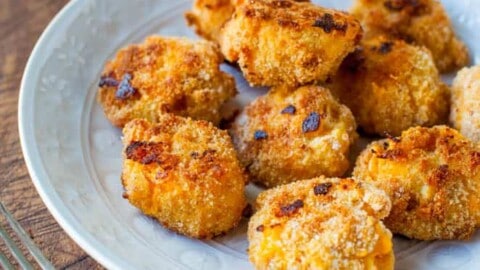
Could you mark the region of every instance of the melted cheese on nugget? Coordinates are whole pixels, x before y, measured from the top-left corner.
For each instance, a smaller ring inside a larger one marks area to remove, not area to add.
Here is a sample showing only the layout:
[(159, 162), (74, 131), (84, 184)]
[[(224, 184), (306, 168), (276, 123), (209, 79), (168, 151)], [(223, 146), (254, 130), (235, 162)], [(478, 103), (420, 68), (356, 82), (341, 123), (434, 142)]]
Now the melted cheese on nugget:
[(198, 121), (171, 115), (163, 115), (155, 125), (145, 120), (134, 120), (125, 125), (123, 141), (124, 145), (122, 180), (125, 190), (125, 197), (145, 214), (153, 217), (166, 227), (172, 230), (194, 238), (210, 238), (223, 233), (235, 227), (239, 222), (246, 205), (244, 190), (246, 179), (243, 168), (241, 168), (230, 138), (227, 133), (216, 128), (210, 123), (205, 121)]
[(373, 184), (387, 192), (391, 198), (393, 204), (391, 213), (384, 221), (386, 225), (392, 232), (401, 234), (411, 238), (423, 240), (446, 239), (469, 239), (480, 223), (480, 153), (472, 143), (455, 130), (444, 126), (437, 126), (432, 128), (416, 127), (403, 132), (401, 137), (388, 139), (374, 142), (364, 150), (358, 159), (353, 174), (358, 179)]
[(249, 258), (257, 269), (393, 269), (394, 261), (392, 235), (385, 227), (380, 220), (389, 214), (391, 203), (386, 193), (368, 184), (358, 182), (352, 179), (331, 179), (322, 177), (314, 179), (300, 181), (268, 190), (260, 194), (257, 200), (258, 210), (250, 220), (248, 232), (249, 246)]

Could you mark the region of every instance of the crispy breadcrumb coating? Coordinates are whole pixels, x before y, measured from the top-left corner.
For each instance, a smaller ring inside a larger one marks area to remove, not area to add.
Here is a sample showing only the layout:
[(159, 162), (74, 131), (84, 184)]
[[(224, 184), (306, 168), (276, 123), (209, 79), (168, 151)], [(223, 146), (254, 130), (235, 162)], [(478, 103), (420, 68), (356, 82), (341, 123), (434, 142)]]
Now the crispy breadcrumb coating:
[(242, 164), (246, 166), (253, 180), (265, 186), (270, 187), (302, 179), (306, 179), (323, 175), (328, 176), (342, 176), (349, 167), (348, 157), (349, 149), (357, 137), (355, 121), (349, 109), (335, 100), (328, 90), (319, 86), (304, 86), (295, 90), (285, 87), (278, 87), (271, 90), (267, 95), (260, 97), (246, 107), (234, 122), (231, 132)]
[(460, 131), (465, 136), (476, 143), (480, 143), (480, 66), (474, 66), (474, 67), (462, 69), (457, 75), (453, 83), (452, 90), (450, 121), (454, 127)]
[(256, 269), (378, 269), (386, 270), (394, 268), (394, 256), (392, 246), (392, 235), (380, 220), (389, 214), (391, 203), (387, 195), (382, 191), (368, 184), (359, 182), (352, 179), (320, 178), (300, 181), (268, 190), (260, 194), (257, 200), (258, 210), (250, 220), (248, 229), (249, 249), (249, 256)]
[(232, 19), (227, 22), (222, 29), (220, 37), (221, 49), (227, 60), (238, 63), (246, 79), (251, 85), (260, 86), (270, 86), (287, 85), (296, 86), (309, 83), (323, 81), (335, 73), (344, 57), (352, 51), (361, 38), (362, 30), (360, 24), (351, 16), (343, 12), (317, 6), (308, 2), (297, 2), (290, 0), (277, 1), (267, 0), (248, 0), (237, 7)]
[(469, 57), (467, 48), (456, 36), (450, 20), (441, 3), (436, 0), (357, 0), (351, 11), (354, 16), (359, 19), (366, 32), (366, 36), (372, 37), (381, 34), (403, 39), (414, 44), (425, 46), (431, 51), (437, 67), (441, 72), (447, 72), (467, 65), (469, 61)]
[[(195, 0), (192, 7), (192, 10), (185, 13), (185, 17), (188, 25), (194, 28), (197, 34), (210, 41), (218, 42), (220, 30), (223, 26), (232, 16), (235, 10), (235, 7), (246, 1), (244, 0)], [(309, 0), (292, 0), (298, 2), (309, 2)], [(267, 0), (265, 1), (276, 2), (283, 1), (285, 0)]]
[(152, 124), (145, 120), (136, 119), (128, 123), (123, 130), (124, 134), (123, 141), (124, 145), (122, 181), (125, 190), (124, 197), (128, 198), (130, 203), (140, 209), (143, 213), (156, 219), (167, 228), (182, 234), (196, 238), (210, 238), (228, 231), (238, 224), (242, 216), (242, 212), (246, 205), (244, 190), (247, 179), (236, 156), (231, 140), (226, 131), (222, 131), (214, 127), (211, 123), (204, 121), (196, 121), (186, 118), (166, 114), (159, 118), (158, 124)]
[(349, 56), (342, 65), (331, 86), (334, 95), (338, 96), (340, 100), (350, 108), (356, 118), (358, 124), (366, 133), (384, 136), (386, 132), (395, 136), (400, 135), (402, 131), (414, 126), (429, 126), (445, 123), (448, 117), (449, 105), (449, 91), (447, 86), (442, 82), (429, 51), (422, 47), (417, 47), (398, 40), (393, 40), (382, 37), (369, 40), (364, 40), (356, 52)]
[(155, 122), (163, 113), (172, 113), (201, 120), (207, 120), (217, 124), (221, 118), (219, 110), (224, 103), (236, 94), (235, 83), (233, 77), (219, 70), (219, 66), (224, 60), (215, 44), (205, 41), (193, 41), (186, 39), (155, 36), (151, 36), (142, 44), (129, 46), (119, 51), (115, 58), (107, 63), (102, 75), (99, 86), (98, 99), (104, 109), (106, 116), (114, 125), (122, 127), (129, 121), (136, 118), (142, 118)]
[(192, 10), (186, 13), (185, 15), (188, 25), (194, 28), (197, 34), (211, 41), (217, 42), (220, 30), (225, 23), (225, 22), (229, 20), (234, 12), (236, 2), (242, 1), (244, 0), (195, 0), (192, 7)]
[(402, 133), (402, 137), (383, 140), (371, 143), (358, 159), (353, 174), (355, 178), (373, 184), (387, 192), (391, 198), (393, 204), (391, 213), (384, 221), (386, 226), (394, 233), (398, 233), (414, 239), (424, 240), (445, 239), (469, 239), (480, 224), (480, 154), (472, 143), (455, 130), (444, 126), (437, 126), (430, 128), (420, 127), (412, 128)]

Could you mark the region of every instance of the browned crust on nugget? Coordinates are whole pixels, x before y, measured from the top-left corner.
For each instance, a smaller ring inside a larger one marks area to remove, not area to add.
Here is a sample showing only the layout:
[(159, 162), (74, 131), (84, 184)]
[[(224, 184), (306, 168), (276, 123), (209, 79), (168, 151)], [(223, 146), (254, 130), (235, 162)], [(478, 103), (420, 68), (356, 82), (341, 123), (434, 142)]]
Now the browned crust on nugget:
[[(256, 269), (393, 269), (394, 262), (391, 233), (385, 228), (380, 219), (386, 216), (390, 212), (391, 203), (386, 193), (368, 184), (358, 182), (352, 179), (320, 178), (300, 181), (271, 189), (261, 193), (257, 199), (258, 212), (250, 219), (248, 232), (249, 244), (249, 256)], [(314, 191), (320, 186), (329, 187), (320, 194)]]
[(465, 68), (458, 72), (452, 86), (452, 91), (450, 117), (450, 123), (465, 136), (477, 144), (480, 143), (480, 66), (473, 66), (475, 67)]
[(308, 2), (260, 0), (256, 1), (246, 1), (237, 7), (232, 19), (225, 24), (221, 32), (220, 43), (222, 52), (229, 61), (238, 63), (245, 77), (251, 85), (275, 86), (280, 85), (299, 85), (323, 81), (336, 72), (343, 58), (350, 52), (354, 50), (354, 46), (359, 42), (362, 32), (360, 24), (351, 16), (343, 12), (320, 7)]
[(430, 53), (426, 48), (410, 45), (400, 40), (396, 40), (380, 36), (373, 39), (363, 40), (361, 46), (344, 61), (337, 75), (333, 78), (332, 83), (326, 85), (332, 88), (332, 93), (336, 96), (351, 109), (360, 127), (367, 133), (383, 136), (387, 133), (395, 136), (400, 135), (402, 131), (415, 126), (431, 126), (437, 124), (442, 124), (447, 121), (449, 108), (449, 89), (441, 80)]
[(153, 217), (166, 227), (181, 234), (196, 238), (210, 238), (224, 233), (236, 226), (242, 217), (242, 213), (246, 206), (244, 187), (247, 180), (238, 160), (230, 138), (227, 133), (216, 128), (211, 123), (204, 121), (196, 121), (167, 114), (160, 118), (158, 124), (153, 124), (139, 119), (129, 122), (125, 127), (123, 140), (124, 146), (122, 180), (125, 190), (125, 197), (145, 214)]
[(348, 157), (350, 146), (357, 138), (355, 121), (349, 109), (333, 98), (328, 89), (317, 86), (305, 86), (294, 90), (283, 87), (274, 88), (268, 94), (257, 99), (246, 107), (243, 112), (236, 120), (231, 130), (236, 148), (242, 163), (246, 167), (254, 181), (268, 187), (289, 183), (293, 181), (320, 176), (342, 176), (349, 166)]
[(457, 38), (448, 15), (440, 2), (436, 0), (357, 0), (351, 11), (354, 16), (359, 19), (366, 31), (367, 36), (372, 37), (381, 34), (403, 39), (411, 43), (426, 47), (431, 51), (436, 65), (441, 72), (447, 72), (467, 65), (469, 61), (469, 57), (467, 47)]
[(373, 142), (358, 158), (353, 174), (357, 179), (373, 184), (387, 192), (391, 198), (393, 203), (392, 211), (385, 221), (386, 226), (395, 233), (403, 234), (408, 237), (423, 240), (446, 239), (469, 239), (480, 223), (480, 199), (478, 195), (480, 190), (480, 165), (479, 160), (480, 154), (472, 143), (455, 130), (444, 126), (438, 126), (430, 128), (417, 127), (408, 130), (395, 140), (389, 139)]
[[(169, 38), (157, 36), (150, 36), (143, 44), (132, 45), (120, 50), (114, 58), (107, 63), (102, 75), (97, 97), (99, 102), (102, 106), (108, 119), (116, 126), (123, 127), (127, 122), (136, 118), (143, 118), (155, 123), (163, 113), (172, 113), (182, 116), (187, 116), (197, 119), (210, 121), (217, 125), (221, 118), (219, 110), (225, 102), (236, 94), (235, 83), (233, 77), (219, 70), (219, 66), (224, 60), (215, 44), (205, 41), (193, 41), (182, 38)], [(128, 83), (121, 92), (120, 82)]]
[(194, 28), (197, 34), (209, 40), (217, 42), (220, 30), (225, 23), (225, 22), (229, 20), (234, 12), (235, 8), (235, 3), (242, 0), (195, 0), (192, 7), (192, 10), (186, 13), (185, 15), (188, 25)]

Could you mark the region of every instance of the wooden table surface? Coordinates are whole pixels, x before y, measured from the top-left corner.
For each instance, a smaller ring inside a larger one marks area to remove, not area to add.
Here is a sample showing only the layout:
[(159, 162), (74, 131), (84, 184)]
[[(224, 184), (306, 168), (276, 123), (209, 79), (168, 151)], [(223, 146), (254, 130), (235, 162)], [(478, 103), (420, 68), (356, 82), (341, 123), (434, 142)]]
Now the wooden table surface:
[[(17, 106), (20, 83), (25, 65), (36, 41), (53, 16), (69, 1), (65, 0), (0, 0), (0, 124), (0, 200), (30, 234), (33, 239), (50, 261), (59, 269), (102, 269), (102, 267), (89, 256), (66, 234), (49, 213), (35, 189), (29, 176), (22, 154), (19, 140), (17, 120)], [(5, 245), (1, 241), (0, 249), (3, 254), (8, 253)], [(0, 222), (5, 227), (6, 223), (2, 216)]]

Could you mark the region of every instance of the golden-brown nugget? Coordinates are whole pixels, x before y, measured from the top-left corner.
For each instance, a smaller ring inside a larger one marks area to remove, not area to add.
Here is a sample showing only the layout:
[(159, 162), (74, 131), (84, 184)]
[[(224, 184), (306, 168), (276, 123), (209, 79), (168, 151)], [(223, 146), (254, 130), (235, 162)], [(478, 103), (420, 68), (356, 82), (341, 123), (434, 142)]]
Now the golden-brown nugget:
[(480, 154), (472, 143), (455, 130), (444, 126), (438, 126), (430, 128), (419, 127), (406, 130), (399, 139), (394, 137), (372, 143), (358, 158), (353, 174), (355, 178), (373, 184), (386, 191), (391, 198), (393, 204), (391, 213), (384, 221), (386, 226), (394, 233), (398, 233), (408, 237), (423, 240), (446, 239), (469, 239), (480, 224)]
[(462, 69), (457, 75), (453, 83), (452, 90), (450, 121), (454, 127), (460, 131), (465, 136), (476, 143), (480, 143), (480, 66), (474, 66), (474, 67)]
[(349, 179), (330, 179), (321, 177), (314, 179), (301, 181), (271, 189), (260, 194), (257, 200), (258, 210), (249, 222), (248, 234), (250, 259), (257, 269), (380, 269), (384, 270), (393, 269), (394, 265), (394, 257), (392, 245), (392, 235), (380, 220), (389, 214), (391, 203), (386, 193), (368, 184)]
[(298, 85), (323, 81), (335, 73), (344, 57), (352, 51), (361, 38), (362, 30), (360, 24), (351, 16), (346, 13), (320, 7), (308, 2), (259, 0), (253, 1), (249, 0), (238, 6), (231, 20), (226, 23), (221, 31), (220, 42), (222, 52), (229, 61), (238, 63), (245, 77), (250, 84), (259, 86)]
[(155, 122), (163, 113), (172, 113), (201, 120), (207, 120), (217, 124), (221, 118), (219, 110), (224, 103), (236, 94), (234, 78), (218, 69), (223, 59), (215, 44), (205, 41), (193, 41), (186, 39), (155, 36), (151, 36), (142, 44), (129, 46), (119, 51), (115, 58), (107, 63), (99, 85), (98, 100), (103, 107), (107, 117), (114, 125), (122, 127), (129, 121), (136, 118), (142, 118)]
[(223, 233), (235, 227), (239, 222), (246, 205), (244, 190), (247, 179), (236, 156), (231, 140), (226, 131), (221, 131), (208, 122), (204, 121), (197, 121), (169, 114), (161, 117), (157, 124), (152, 124), (145, 120), (136, 119), (128, 123), (123, 130), (124, 134), (123, 141), (124, 145), (123, 160), (122, 182), (125, 190), (124, 197), (145, 214), (153, 217), (166, 227), (181, 234), (196, 238), (210, 238)]
[(395, 136), (400, 135), (402, 131), (414, 126), (429, 126), (445, 123), (448, 117), (449, 105), (449, 91), (447, 86), (442, 82), (429, 51), (422, 47), (417, 47), (398, 40), (393, 40), (382, 37), (363, 41), (362, 46), (346, 59), (332, 83), (332, 93), (351, 109), (360, 127), (367, 133), (381, 135), (388, 133)]
[(225, 22), (229, 20), (234, 12), (236, 3), (244, 0), (195, 0), (192, 7), (192, 10), (186, 13), (185, 16), (188, 24), (194, 28), (197, 34), (209, 40), (217, 42), (220, 30), (225, 23)]
[(349, 149), (357, 137), (355, 120), (349, 109), (336, 101), (328, 90), (319, 86), (305, 86), (294, 90), (287, 87), (281, 87), (273, 88), (267, 95), (260, 97), (246, 107), (233, 124), (232, 131), (233, 139), (241, 161), (247, 168), (253, 180), (268, 187), (279, 185), (302, 179), (306, 179), (323, 175), (328, 176), (342, 176), (349, 166), (348, 157)]
[[(196, 33), (206, 39), (216, 42), (218, 42), (220, 30), (223, 26), (232, 16), (235, 10), (235, 8), (246, 0), (195, 0), (192, 7), (192, 10), (187, 12), (185, 15), (188, 25), (191, 26), (195, 29)], [(298, 2), (309, 2), (309, 0), (292, 0)], [(276, 2), (283, 1), (285, 0), (269, 0), (267, 1)]]
[(354, 16), (359, 19), (365, 29), (366, 36), (375, 36), (381, 34), (403, 39), (409, 42), (427, 47), (432, 53), (436, 65), (441, 72), (447, 72), (466, 65), (469, 61), (468, 51), (466, 47), (456, 36), (450, 20), (446, 12), (440, 2), (436, 0), (357, 0), (351, 11)]

